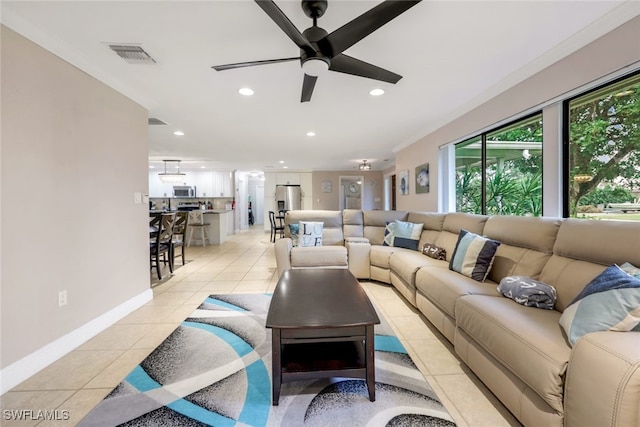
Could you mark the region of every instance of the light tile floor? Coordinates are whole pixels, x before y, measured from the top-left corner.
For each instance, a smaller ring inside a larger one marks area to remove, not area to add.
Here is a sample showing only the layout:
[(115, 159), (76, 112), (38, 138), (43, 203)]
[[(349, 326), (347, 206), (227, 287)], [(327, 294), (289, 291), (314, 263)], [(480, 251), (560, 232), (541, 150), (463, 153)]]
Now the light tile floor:
[[(259, 224), (252, 229), (232, 235), (224, 245), (186, 248), (188, 265), (178, 266), (172, 276), (165, 272), (165, 278), (160, 282), (152, 275), (154, 299), (43, 370), (3, 395), (0, 400), (2, 411), (1, 426), (73, 426), (99, 402), (145, 357), (158, 345), (210, 294), (272, 292), (277, 282), (276, 267), (273, 245)], [(391, 324), (417, 365), (460, 427), (495, 427), (520, 425), (513, 417), (466, 367), (456, 356), (450, 343), (441, 335), (391, 286), (373, 282), (364, 282), (364, 287), (372, 300)], [(18, 409), (37, 410), (58, 410), (58, 418), (69, 418), (64, 420), (23, 421), (9, 420), (5, 411)]]

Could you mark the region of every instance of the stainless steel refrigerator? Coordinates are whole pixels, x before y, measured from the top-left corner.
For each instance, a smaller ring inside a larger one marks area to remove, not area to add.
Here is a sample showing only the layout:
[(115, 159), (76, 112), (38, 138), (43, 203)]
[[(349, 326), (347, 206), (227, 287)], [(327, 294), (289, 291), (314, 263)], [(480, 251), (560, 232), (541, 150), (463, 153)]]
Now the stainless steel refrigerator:
[(283, 210), (301, 210), (301, 198), (302, 198), (300, 185), (276, 185), (276, 191), (275, 196), (276, 206), (278, 211)]

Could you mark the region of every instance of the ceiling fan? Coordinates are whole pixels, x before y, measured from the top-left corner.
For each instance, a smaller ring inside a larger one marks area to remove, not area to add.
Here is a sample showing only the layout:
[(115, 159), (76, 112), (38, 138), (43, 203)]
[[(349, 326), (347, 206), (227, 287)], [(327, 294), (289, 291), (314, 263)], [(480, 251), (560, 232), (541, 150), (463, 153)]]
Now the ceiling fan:
[(254, 0), (300, 49), (300, 56), (286, 58), (254, 61), (213, 66), (214, 70), (221, 71), (238, 68), (299, 60), (304, 73), (301, 102), (310, 101), (318, 75), (327, 70), (339, 72), (373, 79), (395, 84), (403, 77), (400, 75), (341, 53), (385, 24), (421, 1), (422, 0), (387, 0), (378, 5), (329, 34), (326, 30), (317, 26), (317, 19), (323, 16), (327, 8), (327, 0), (302, 0), (302, 9), (307, 16), (313, 19), (313, 25), (301, 33), (275, 3), (271, 0)]

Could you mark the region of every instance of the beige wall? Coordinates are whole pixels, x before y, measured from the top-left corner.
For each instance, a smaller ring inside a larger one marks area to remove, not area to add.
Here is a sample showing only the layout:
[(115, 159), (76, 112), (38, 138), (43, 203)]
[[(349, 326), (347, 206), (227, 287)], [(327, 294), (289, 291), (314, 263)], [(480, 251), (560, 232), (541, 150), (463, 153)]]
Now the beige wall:
[[(148, 154), (147, 111), (139, 105), (2, 25), (1, 78), (1, 170), (1, 365), (4, 380), (8, 365), (16, 366), (28, 356), (70, 334), (113, 309), (149, 292), (147, 204), (134, 202), (134, 192), (147, 193), (148, 184), (147, 161)], [(68, 305), (58, 308), (58, 293), (61, 289), (68, 291)]]
[[(364, 176), (364, 181), (361, 187), (362, 207), (363, 210), (377, 210), (383, 208), (383, 176), (381, 171), (319, 171), (312, 174), (313, 209), (317, 209), (338, 210), (340, 205), (340, 177), (357, 176)], [(327, 193), (322, 191), (322, 183), (325, 181), (331, 181), (331, 192)]]
[[(535, 106), (540, 106), (564, 94), (640, 61), (640, 17), (636, 17), (588, 45), (522, 82), (505, 92), (436, 130), (413, 144), (399, 151), (396, 156), (396, 171), (409, 170), (410, 182), (415, 181), (415, 167), (426, 162), (430, 163), (431, 192), (427, 194), (416, 194), (414, 189), (410, 189), (410, 195), (404, 196), (397, 195), (397, 210), (412, 210), (433, 211), (438, 210), (437, 190), (438, 186), (438, 146), (475, 134), (493, 124), (519, 114)], [(553, 132), (545, 131), (544, 137), (545, 175), (544, 199), (545, 215), (557, 213), (550, 212), (551, 208), (557, 209), (559, 193), (558, 173), (559, 163), (557, 159), (561, 144), (556, 124)], [(545, 108), (544, 119), (558, 117), (558, 105), (551, 105)]]

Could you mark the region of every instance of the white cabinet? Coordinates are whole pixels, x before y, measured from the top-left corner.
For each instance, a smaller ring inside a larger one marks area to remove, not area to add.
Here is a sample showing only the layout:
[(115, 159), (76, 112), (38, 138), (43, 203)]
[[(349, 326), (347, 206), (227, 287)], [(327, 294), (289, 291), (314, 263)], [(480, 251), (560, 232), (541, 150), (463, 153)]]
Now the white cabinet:
[(227, 171), (214, 171), (212, 178), (213, 182), (213, 186), (212, 197), (233, 197), (232, 187), (231, 182), (231, 172)]
[(276, 173), (276, 185), (301, 185), (301, 180), (299, 173)]
[(213, 197), (217, 195), (214, 193), (213, 178), (211, 172), (195, 172), (191, 174), (192, 176), (192, 180), (193, 184), (196, 188), (196, 197)]

